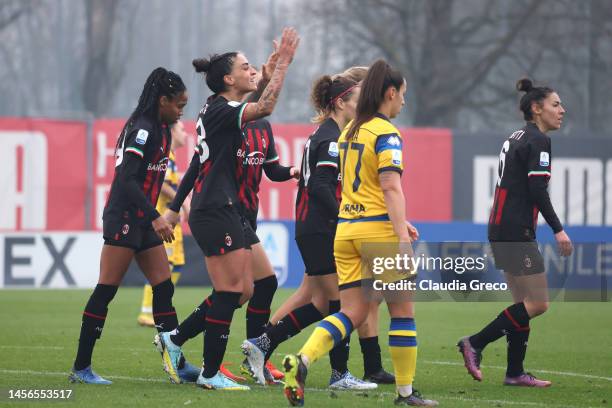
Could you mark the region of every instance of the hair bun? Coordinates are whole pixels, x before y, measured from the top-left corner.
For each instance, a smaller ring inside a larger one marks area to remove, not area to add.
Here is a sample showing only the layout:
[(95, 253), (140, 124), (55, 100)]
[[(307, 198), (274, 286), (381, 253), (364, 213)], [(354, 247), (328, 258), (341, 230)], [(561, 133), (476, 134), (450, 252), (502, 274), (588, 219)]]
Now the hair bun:
[(207, 59), (203, 58), (197, 58), (199, 59), (195, 59), (191, 62), (197, 72), (199, 73), (204, 72), (208, 72), (210, 68), (212, 62)]
[(534, 88), (532, 80), (527, 78), (523, 78), (519, 80), (518, 80), (516, 85), (516, 89), (521, 92), (525, 92), (527, 93), (531, 91)]

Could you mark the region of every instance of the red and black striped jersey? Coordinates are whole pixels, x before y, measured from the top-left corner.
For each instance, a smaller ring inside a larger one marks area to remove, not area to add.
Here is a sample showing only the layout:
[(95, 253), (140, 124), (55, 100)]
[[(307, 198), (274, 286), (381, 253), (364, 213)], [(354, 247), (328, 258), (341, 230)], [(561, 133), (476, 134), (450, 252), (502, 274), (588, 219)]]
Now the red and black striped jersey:
[(237, 164), (240, 158), (240, 151), (243, 141), (243, 128), (242, 117), (246, 103), (229, 101), (220, 95), (208, 100), (199, 114), (196, 126), (198, 141), (195, 153), (173, 201), (168, 207), (178, 212), (184, 200), (193, 188), (193, 193), (191, 205), (192, 210), (199, 210), (219, 208), (228, 205), (241, 205), (238, 195), (240, 183), (240, 168)]
[(159, 122), (154, 122), (145, 117), (139, 117), (127, 128), (121, 144), (116, 151), (116, 162), (115, 173), (106, 205), (103, 214), (103, 218), (112, 220), (130, 217), (137, 220), (141, 220), (143, 224), (149, 223), (160, 215), (155, 208), (165, 176), (171, 144), (171, 136), (168, 126)]
[(302, 158), (301, 171), (296, 202), (296, 237), (310, 234), (325, 233), (335, 234), (338, 217), (339, 197), (338, 140), (340, 130), (336, 122), (328, 117), (309, 138), (305, 144)]
[(262, 178), (262, 170), (267, 166), (279, 163), (279, 157), (276, 150), (272, 129), (270, 123), (265, 119), (258, 120), (249, 122), (245, 126), (243, 143), (238, 153), (238, 166), (241, 172), (239, 192), (239, 198), (244, 207), (245, 215), (248, 219), (254, 222), (257, 217), (259, 202), (258, 196), (259, 188)]
[(539, 130), (535, 124), (529, 122), (525, 127), (511, 134), (509, 138), (504, 142), (499, 156), (498, 179), (495, 191), (495, 196), (488, 223), (488, 238), (492, 241), (535, 241), (538, 213), (542, 214), (555, 233), (562, 230), (561, 224), (552, 206), (548, 192), (548, 185), (551, 174), (551, 139)]

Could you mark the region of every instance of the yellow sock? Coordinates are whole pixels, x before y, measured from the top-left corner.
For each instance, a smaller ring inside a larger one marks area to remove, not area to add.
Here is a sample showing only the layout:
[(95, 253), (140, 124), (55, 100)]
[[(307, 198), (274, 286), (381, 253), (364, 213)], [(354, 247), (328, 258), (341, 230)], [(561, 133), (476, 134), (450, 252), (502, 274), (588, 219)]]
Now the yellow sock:
[(414, 319), (410, 318), (391, 318), (389, 334), (389, 348), (394, 370), (397, 386), (412, 385), (416, 370), (417, 349), (416, 334), (416, 328)]
[(335, 345), (351, 334), (353, 327), (349, 318), (341, 312), (327, 317), (319, 323), (312, 334), (299, 352), (299, 354), (305, 356), (307, 360), (310, 364), (333, 349)]
[(176, 285), (181, 276), (181, 272), (172, 272), (171, 275), (171, 280), (174, 285)]
[(143, 298), (142, 300), (141, 313), (145, 313), (150, 314), (152, 313), (152, 306), (153, 296), (152, 289), (151, 285), (147, 284), (144, 287)]

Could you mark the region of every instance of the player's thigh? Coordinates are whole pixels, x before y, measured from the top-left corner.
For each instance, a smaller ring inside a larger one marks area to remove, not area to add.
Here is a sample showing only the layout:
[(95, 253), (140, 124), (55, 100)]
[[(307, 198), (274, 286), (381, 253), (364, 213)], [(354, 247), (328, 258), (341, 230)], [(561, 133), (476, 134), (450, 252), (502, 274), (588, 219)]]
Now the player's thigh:
[(108, 285), (119, 286), (134, 256), (134, 250), (130, 248), (110, 245), (103, 245), (100, 258), (100, 274), (98, 283)]
[(163, 245), (158, 245), (136, 253), (135, 258), (138, 265), (149, 282), (153, 287), (164, 281), (170, 279), (171, 273), (168, 261), (166, 250)]
[(246, 260), (246, 249), (240, 248), (222, 255), (210, 256), (206, 257), (206, 262), (208, 273), (214, 288), (217, 291), (223, 291), (242, 292), (244, 287)]
[(353, 240), (335, 240), (334, 245), (334, 255), (338, 279), (338, 283), (340, 292), (355, 287), (361, 287), (362, 273), (362, 265), (361, 256), (357, 248), (356, 248)]
[(253, 270), (253, 278), (255, 281), (263, 279), (274, 275), (274, 270), (261, 243), (256, 243), (251, 245), (252, 257), (251, 261)]

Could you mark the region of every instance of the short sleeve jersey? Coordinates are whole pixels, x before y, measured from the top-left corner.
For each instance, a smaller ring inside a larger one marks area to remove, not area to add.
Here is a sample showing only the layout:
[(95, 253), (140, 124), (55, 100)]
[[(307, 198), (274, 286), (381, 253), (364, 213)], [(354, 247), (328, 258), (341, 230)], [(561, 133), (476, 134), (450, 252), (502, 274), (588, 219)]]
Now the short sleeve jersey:
[(347, 141), (345, 135), (352, 124), (346, 126), (339, 139), (340, 170), (342, 174), (342, 200), (340, 206), (339, 219), (344, 220), (368, 219), (387, 215), (387, 210), (379, 180), (379, 173), (387, 171), (394, 171), (402, 174), (403, 170), (402, 148), (403, 142), (399, 131), (383, 114), (377, 114), (374, 118), (362, 125), (359, 129), (355, 137)]
[(538, 209), (532, 200), (529, 193), (529, 177), (544, 177), (547, 184), (551, 174), (551, 143), (550, 138), (540, 131), (535, 124), (529, 123), (523, 128), (511, 134), (509, 138), (504, 142), (499, 156), (498, 179), (488, 225), (488, 236), (491, 241), (530, 241), (535, 239), (535, 232), (537, 225)]
[(256, 220), (258, 211), (259, 201), (258, 196), (259, 188), (262, 178), (263, 165), (279, 162), (279, 157), (276, 150), (271, 125), (265, 118), (247, 123), (244, 132), (245, 136), (241, 147), (238, 154), (240, 161), (243, 182), (240, 182), (239, 197), (244, 207), (246, 217), (252, 222)]
[(321, 233), (334, 234), (336, 225), (331, 223), (329, 214), (325, 214), (325, 208), (314, 197), (310, 197), (308, 191), (310, 181), (315, 172), (322, 167), (331, 167), (335, 172), (334, 185), (328, 186), (333, 191), (337, 190), (338, 168), (338, 157), (339, 153), (337, 140), (341, 130), (333, 119), (327, 118), (309, 138), (304, 147), (301, 165), (301, 171), (296, 202), (296, 236)]
[(193, 189), (192, 210), (199, 210), (220, 208), (227, 205), (235, 205), (240, 206), (238, 195), (240, 180), (240, 170), (238, 154), (243, 142), (243, 123), (242, 118), (244, 110), (247, 104), (228, 100), (221, 96), (217, 96), (208, 102), (200, 112), (198, 118), (196, 126), (198, 141), (196, 152), (200, 167)]
[(126, 194), (117, 182), (117, 177), (123, 170), (124, 160), (129, 153), (135, 155), (142, 159), (137, 177), (137, 184), (154, 208), (156, 205), (165, 176), (168, 165), (168, 156), (170, 151), (171, 137), (167, 124), (156, 123), (144, 117), (136, 118), (123, 140), (122, 145), (116, 150), (116, 161), (115, 172), (108, 199), (103, 214), (103, 219), (117, 220), (129, 217), (138, 220), (144, 225), (148, 224), (153, 220), (145, 218), (145, 212), (129, 201)]

